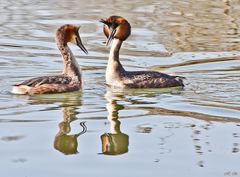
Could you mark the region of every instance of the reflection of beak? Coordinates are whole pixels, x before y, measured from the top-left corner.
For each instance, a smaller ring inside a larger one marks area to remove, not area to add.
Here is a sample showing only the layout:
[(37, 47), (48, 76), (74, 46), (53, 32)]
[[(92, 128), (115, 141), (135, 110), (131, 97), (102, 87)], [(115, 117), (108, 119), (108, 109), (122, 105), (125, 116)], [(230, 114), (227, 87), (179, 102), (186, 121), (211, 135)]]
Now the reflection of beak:
[(76, 134), (76, 138), (77, 137), (87, 132), (87, 126), (84, 124), (87, 122), (84, 121), (82, 122), (80, 122), (80, 127), (81, 125), (83, 129), (80, 133)]
[(78, 35), (76, 38), (76, 42), (78, 47), (81, 48), (82, 51), (86, 54), (88, 54), (88, 52), (82, 43), (80, 38)]
[(116, 29), (112, 29), (111, 27), (110, 32), (111, 30), (110, 36), (109, 34), (106, 44), (108, 47), (109, 45), (114, 38), (115, 32), (116, 34)]

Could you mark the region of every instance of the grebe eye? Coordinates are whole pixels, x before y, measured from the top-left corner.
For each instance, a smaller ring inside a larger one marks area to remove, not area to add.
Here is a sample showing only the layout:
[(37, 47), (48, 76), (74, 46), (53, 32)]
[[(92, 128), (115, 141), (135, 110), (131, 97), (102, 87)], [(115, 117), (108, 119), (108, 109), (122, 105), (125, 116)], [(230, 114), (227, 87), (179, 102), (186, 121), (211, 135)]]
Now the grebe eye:
[(112, 24), (112, 25), (114, 29), (118, 27), (119, 25), (115, 23)]
[(108, 27), (112, 29), (116, 29), (119, 25), (115, 23), (110, 23), (109, 22)]

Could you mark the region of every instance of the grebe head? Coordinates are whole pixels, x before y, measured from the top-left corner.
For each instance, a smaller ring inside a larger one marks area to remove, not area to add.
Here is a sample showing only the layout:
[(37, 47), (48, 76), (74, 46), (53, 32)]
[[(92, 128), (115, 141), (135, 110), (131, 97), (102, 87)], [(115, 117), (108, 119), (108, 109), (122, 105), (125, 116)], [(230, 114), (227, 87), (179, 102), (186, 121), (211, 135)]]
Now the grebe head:
[(68, 42), (70, 42), (78, 46), (83, 52), (87, 54), (88, 52), (82, 43), (81, 40), (79, 33), (80, 26), (70, 25), (71, 24), (67, 24), (62, 26), (57, 30), (56, 36), (56, 40), (58, 41), (62, 41), (60, 42), (63, 43), (64, 46), (67, 45)]
[(108, 39), (106, 45), (109, 45), (114, 38), (118, 39), (122, 41), (126, 40), (130, 35), (131, 33), (131, 27), (127, 20), (120, 16), (111, 16), (106, 19), (107, 20), (101, 19), (100, 22), (104, 23), (104, 25), (103, 29), (104, 33)]

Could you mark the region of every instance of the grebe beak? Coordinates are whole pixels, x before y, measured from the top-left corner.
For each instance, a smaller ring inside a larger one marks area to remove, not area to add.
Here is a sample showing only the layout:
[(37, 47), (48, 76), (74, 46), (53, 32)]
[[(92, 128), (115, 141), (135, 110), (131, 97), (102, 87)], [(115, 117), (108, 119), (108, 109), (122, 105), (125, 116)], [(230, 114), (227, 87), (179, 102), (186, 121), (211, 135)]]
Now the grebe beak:
[(99, 22), (106, 24), (106, 21), (104, 19), (100, 19)]
[(106, 46), (110, 46), (109, 45), (114, 38), (115, 32), (116, 34), (116, 29), (114, 29), (110, 28), (111, 33), (110, 34), (108, 37), (106, 44)]
[(106, 44), (106, 46), (110, 46), (109, 45), (113, 39), (116, 32), (116, 27), (115, 29), (111, 26), (108, 24), (107, 23), (104, 19), (101, 19), (98, 21), (108, 26), (110, 30), (110, 35), (108, 37)]
[(82, 43), (80, 38), (78, 35), (76, 38), (76, 43), (79, 48), (86, 54), (88, 54), (88, 52)]

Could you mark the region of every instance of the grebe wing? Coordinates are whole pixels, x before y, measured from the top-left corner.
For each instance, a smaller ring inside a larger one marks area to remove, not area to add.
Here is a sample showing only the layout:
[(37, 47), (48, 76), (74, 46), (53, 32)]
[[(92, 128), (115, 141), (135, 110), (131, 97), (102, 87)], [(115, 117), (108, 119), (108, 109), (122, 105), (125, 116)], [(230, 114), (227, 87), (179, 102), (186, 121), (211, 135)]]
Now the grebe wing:
[(45, 84), (68, 84), (70, 83), (72, 79), (70, 77), (63, 75), (58, 75), (54, 76), (43, 76), (30, 79), (23, 82), (15, 85), (16, 86), (24, 85), (28, 86), (33, 87), (39, 86)]
[(147, 80), (153, 78), (170, 78), (175, 76), (170, 76), (170, 75), (155, 71), (127, 71), (125, 75), (126, 76), (130, 79), (139, 80)]
[(124, 79), (125, 85), (132, 88), (160, 88), (169, 87), (184, 86), (183, 83), (182, 79), (184, 79), (183, 77), (175, 76), (171, 76), (167, 74), (162, 73), (153, 71), (134, 71), (132, 72), (127, 72)]
[(37, 94), (54, 93), (60, 93), (72, 91), (76, 91), (81, 89), (81, 85), (77, 83), (72, 83), (68, 84), (45, 84), (33, 87), (31, 89), (29, 92), (29, 94)]
[(23, 82), (14, 86), (11, 92), (14, 94), (27, 94), (31, 95), (35, 94), (54, 93), (59, 93), (63, 92), (76, 91), (81, 89), (81, 82), (71, 82), (72, 79), (69, 77), (62, 75), (58, 75), (60, 76), (44, 76), (31, 79)]

